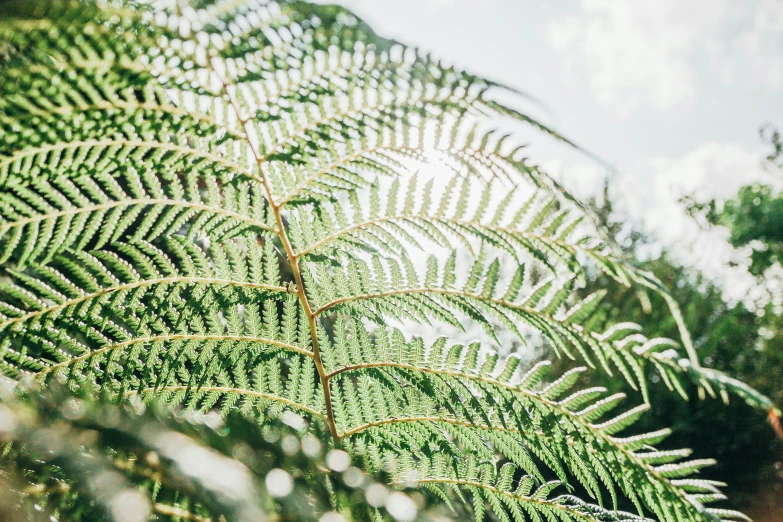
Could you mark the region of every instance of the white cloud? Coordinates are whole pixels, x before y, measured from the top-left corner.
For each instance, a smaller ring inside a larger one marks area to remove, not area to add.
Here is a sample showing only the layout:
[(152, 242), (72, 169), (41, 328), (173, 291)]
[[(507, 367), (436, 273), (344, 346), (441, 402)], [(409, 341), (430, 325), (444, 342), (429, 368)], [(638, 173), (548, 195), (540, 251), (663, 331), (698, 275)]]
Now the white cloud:
[(763, 291), (748, 272), (749, 259), (747, 250), (736, 250), (728, 243), (729, 231), (723, 227), (701, 228), (696, 221), (687, 215), (680, 198), (684, 196), (694, 196), (700, 201), (727, 199), (735, 195), (740, 187), (757, 181), (780, 185), (761, 165), (762, 152), (727, 143), (705, 143), (680, 158), (658, 158), (648, 163), (637, 178), (650, 181), (626, 190), (619, 198), (624, 210), (644, 224), (677, 259), (700, 270), (709, 278), (722, 286), (729, 300), (743, 300), (749, 304), (758, 299), (763, 299)]
[(778, 89), (783, 87), (783, 0), (763, 0), (755, 13), (753, 30), (743, 35), (741, 39), (741, 47), (751, 59), (750, 66), (755, 73), (769, 89)]
[(622, 2), (614, 0), (581, 0), (580, 10), (548, 25), (548, 38), (551, 44), (565, 55), (567, 66), (586, 73), (590, 89), (600, 102), (610, 105), (623, 115), (645, 104), (661, 110), (681, 105), (698, 94), (701, 82), (752, 83), (758, 87), (775, 90), (783, 86), (783, 0), (657, 0), (653, 2)]
[[(679, 201), (684, 196), (692, 196), (703, 203), (712, 199), (724, 200), (733, 197), (741, 187), (757, 181), (783, 188), (783, 181), (761, 166), (764, 149), (753, 150), (731, 143), (708, 142), (700, 145), (680, 157), (658, 157), (614, 176), (609, 182), (610, 196), (617, 214), (614, 218), (624, 220), (631, 228), (645, 231), (654, 244), (638, 253), (643, 257), (657, 256), (663, 248), (678, 262), (694, 267), (721, 287), (729, 301), (743, 301), (751, 307), (756, 303), (763, 303), (767, 297), (766, 290), (749, 274), (749, 250), (737, 250), (730, 245), (728, 228), (702, 226), (686, 213), (685, 205)], [(546, 166), (567, 189), (583, 200), (600, 195), (606, 171), (594, 165), (549, 162)], [(782, 279), (770, 282), (769, 289), (783, 283)]]

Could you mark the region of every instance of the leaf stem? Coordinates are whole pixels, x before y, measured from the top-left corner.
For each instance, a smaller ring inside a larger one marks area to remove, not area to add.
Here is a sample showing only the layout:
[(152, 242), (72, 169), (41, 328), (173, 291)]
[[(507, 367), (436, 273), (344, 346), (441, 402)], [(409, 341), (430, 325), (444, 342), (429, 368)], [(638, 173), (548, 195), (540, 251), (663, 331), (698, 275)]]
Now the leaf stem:
[(281, 212), (281, 205), (275, 203), (273, 193), (268, 181), (268, 177), (264, 174), (265, 156), (261, 155), (250, 139), (250, 133), (248, 129), (248, 120), (243, 118), (238, 104), (228, 88), (230, 84), (217, 70), (212, 59), (208, 61), (212, 70), (222, 83), (227, 98), (245, 132), (245, 138), (256, 161), (257, 165), (270, 207), (277, 223), (277, 234), (284, 249), (294, 277), (297, 295), (308, 322), (312, 346), (312, 357), (323, 389), (325, 404), (326, 415), (325, 419), (331, 435), (335, 443), (339, 443), (339, 436), (334, 415), (329, 380), (322, 359), (318, 336), (316, 315), (313, 311), (306, 293), (298, 259), (293, 250)]

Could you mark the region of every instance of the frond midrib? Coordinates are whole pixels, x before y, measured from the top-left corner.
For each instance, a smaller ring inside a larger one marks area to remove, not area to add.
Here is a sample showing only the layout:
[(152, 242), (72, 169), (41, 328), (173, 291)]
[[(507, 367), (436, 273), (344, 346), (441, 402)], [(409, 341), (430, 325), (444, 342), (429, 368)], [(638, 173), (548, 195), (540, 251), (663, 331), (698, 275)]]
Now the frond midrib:
[(283, 293), (290, 293), (290, 289), (280, 286), (216, 278), (184, 276), (172, 276), (168, 277), (154, 278), (104, 288), (99, 291), (85, 294), (66, 300), (60, 304), (11, 318), (0, 322), (0, 331), (8, 326), (28, 320), (35, 317), (58, 311), (107, 294), (162, 284), (177, 283), (202, 283), (246, 288)]
[(221, 215), (239, 220), (257, 228), (272, 232), (277, 232), (274, 228), (245, 214), (229, 210), (221, 206), (213, 206), (195, 202), (170, 198), (131, 198), (121, 200), (70, 208), (26, 217), (0, 224), (0, 234), (10, 229), (29, 224), (63, 217), (95, 212), (124, 206), (145, 205), (156, 205), (189, 208), (206, 211), (217, 215)]
[(32, 111), (27, 114), (10, 117), (0, 114), (0, 121), (14, 122), (48, 115), (55, 116), (61, 116), (86, 113), (92, 111), (112, 111), (118, 109), (129, 111), (140, 110), (185, 117), (219, 128), (235, 139), (244, 139), (244, 136), (231, 129), (227, 125), (200, 112), (191, 111), (175, 105), (163, 105), (149, 102), (141, 103), (135, 103), (124, 100), (111, 100), (113, 101), (71, 106), (62, 106), (43, 110), (39, 109)]
[(328, 378), (325, 371), (319, 344), (316, 316), (313, 312), (304, 287), (304, 283), (296, 256), (287, 233), (287, 229), (281, 211), (281, 207), (275, 203), (273, 192), (264, 170), (266, 157), (259, 152), (250, 138), (250, 132), (248, 128), (249, 120), (242, 117), (239, 105), (229, 91), (229, 83), (223, 78), (214, 65), (212, 59), (208, 59), (210, 69), (219, 79), (229, 103), (233, 108), (245, 133), (246, 141), (256, 161), (258, 170), (262, 175), (261, 181), (266, 192), (267, 199), (277, 224), (277, 234), (283, 246), (295, 280), (298, 299), (308, 322), (312, 347), (312, 359), (321, 383), (324, 396), (324, 403), (326, 411), (325, 419), (331, 435), (335, 442), (339, 441)]
[(203, 386), (171, 385), (139, 390), (130, 390), (125, 393), (125, 397), (140, 394), (153, 393), (157, 393), (169, 391), (191, 391), (196, 393), (201, 392), (233, 393), (233, 394), (249, 396), (276, 401), (299, 409), (315, 416), (326, 419), (326, 415), (323, 413), (289, 399), (275, 395), (242, 388), (222, 386)]
[(423, 221), (429, 223), (435, 222), (463, 227), (471, 227), (504, 233), (515, 238), (521, 237), (540, 241), (574, 251), (589, 253), (593, 255), (600, 255), (596, 249), (588, 249), (561, 239), (535, 233), (529, 230), (517, 229), (483, 223), (467, 219), (449, 218), (422, 213), (414, 214), (401, 214), (370, 219), (350, 225), (334, 232), (299, 251), (296, 255), (301, 257), (311, 253), (318, 248), (353, 231), (367, 227), (395, 221)]
[(39, 378), (63, 368), (77, 364), (94, 356), (135, 345), (163, 341), (189, 340), (206, 341), (249, 342), (274, 346), (289, 351), (312, 357), (312, 352), (297, 346), (266, 338), (250, 336), (226, 335), (175, 334), (168, 334), (137, 338), (104, 347), (47, 367), (34, 375)]
[(180, 153), (187, 156), (198, 157), (205, 159), (241, 174), (249, 179), (260, 181), (258, 177), (250, 171), (215, 154), (185, 146), (161, 142), (130, 139), (86, 139), (18, 150), (0, 160), (0, 169), (17, 162), (22, 159), (39, 154), (74, 148), (89, 147), (110, 147), (114, 146), (125, 147), (157, 149)]

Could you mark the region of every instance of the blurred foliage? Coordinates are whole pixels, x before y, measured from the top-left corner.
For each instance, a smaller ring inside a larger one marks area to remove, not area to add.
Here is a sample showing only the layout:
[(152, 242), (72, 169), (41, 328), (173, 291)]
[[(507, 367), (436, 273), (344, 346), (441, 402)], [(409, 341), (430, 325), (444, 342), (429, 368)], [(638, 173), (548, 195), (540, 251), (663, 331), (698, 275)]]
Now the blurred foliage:
[[(402, 490), (388, 491), (385, 477), (373, 477), (351, 464), (348, 453), (323, 447), (316, 430), (301, 417), (290, 411), (259, 426), (236, 412), (222, 418), (216, 413), (173, 411), (163, 406), (147, 408), (139, 402), (124, 406), (98, 401), (89, 393), (74, 395), (62, 387), (53, 386), (44, 391), (25, 387), (4, 379), (0, 384), (0, 438), (3, 442), (1, 456), (0, 518), (3, 522), (74, 520), (131, 522), (151, 520), (174, 521), (178, 520), (256, 522), (264, 520), (299, 521), (392, 520), (385, 507), (390, 501), (418, 503), (419, 520), (447, 520), (439, 509), (426, 509), (424, 492), (416, 492), (409, 498)], [(460, 511), (451, 511), (450, 516), (461, 516)]]
[(783, 169), (783, 139), (778, 129), (769, 124), (767, 124), (761, 128), (759, 132), (762, 139), (770, 143), (772, 150), (766, 157), (766, 161), (769, 168)]
[[(752, 248), (750, 271), (754, 275), (761, 276), (771, 267), (783, 261), (783, 194), (770, 184), (754, 183), (741, 188), (736, 196), (726, 201), (713, 200), (702, 202), (689, 198), (684, 199), (686, 206), (691, 214), (704, 220), (711, 225), (727, 227), (730, 232), (730, 242), (735, 248), (748, 247)], [(760, 131), (761, 137), (770, 144), (772, 149), (765, 159), (765, 168), (775, 175), (783, 175), (783, 144), (779, 131), (770, 126), (765, 126)]]

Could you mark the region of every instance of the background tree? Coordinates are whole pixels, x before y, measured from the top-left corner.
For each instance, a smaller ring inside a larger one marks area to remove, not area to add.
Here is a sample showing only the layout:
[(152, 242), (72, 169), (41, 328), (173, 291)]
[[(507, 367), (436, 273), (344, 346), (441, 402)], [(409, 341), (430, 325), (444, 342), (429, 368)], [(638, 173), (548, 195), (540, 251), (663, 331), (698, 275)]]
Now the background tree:
[[(679, 401), (655, 388), (653, 403), (664, 405), (640, 422), (674, 427), (677, 444), (695, 448), (697, 455), (715, 454), (719, 463), (708, 475), (730, 477), (728, 491), (741, 507), (757, 520), (770, 521), (783, 518), (783, 451), (778, 420), (772, 419), (774, 429), (770, 430), (763, 416), (738, 400), (724, 406), (718, 400), (699, 403)], [(728, 304), (720, 289), (696, 270), (679, 264), (664, 250), (659, 257), (641, 263), (640, 267), (657, 275), (682, 305), (683, 316), (704, 364), (737, 376), (780, 403), (783, 399), (783, 321), (778, 303), (770, 302), (759, 310), (749, 311), (743, 303)], [(730, 228), (732, 245), (738, 248), (752, 246), (750, 271), (760, 277), (779, 260), (783, 239), (783, 196), (770, 185), (754, 184), (740, 188), (737, 196), (725, 202), (715, 200), (698, 204), (691, 197), (683, 201), (690, 213), (713, 226), (724, 226)], [(639, 306), (639, 293), (615, 284), (603, 275), (594, 273), (588, 288), (611, 288), (594, 319), (601, 324), (609, 324), (623, 317), (641, 325), (645, 334), (654, 337), (677, 337), (677, 326), (665, 309), (659, 296), (647, 294), (640, 297), (645, 306)], [(615, 213), (607, 184), (602, 196), (589, 202), (600, 222), (624, 250), (634, 256), (653, 240), (630, 225), (626, 218)], [(780, 173), (783, 157), (779, 133), (766, 126), (759, 134), (771, 144), (773, 149), (763, 162), (770, 172)], [(613, 389), (629, 392), (627, 384), (621, 379), (614, 379)]]
[[(684, 202), (692, 215), (705, 221), (709, 225), (727, 227), (730, 232), (730, 242), (736, 248), (751, 247), (751, 273), (761, 277), (771, 266), (779, 265), (783, 254), (783, 196), (780, 191), (771, 185), (757, 182), (741, 188), (736, 196), (725, 201), (714, 200), (698, 201), (691, 197), (685, 198)], [(774, 176), (783, 176), (783, 144), (779, 131), (769, 124), (760, 130), (760, 137), (769, 143), (772, 149), (765, 159), (764, 166)]]

